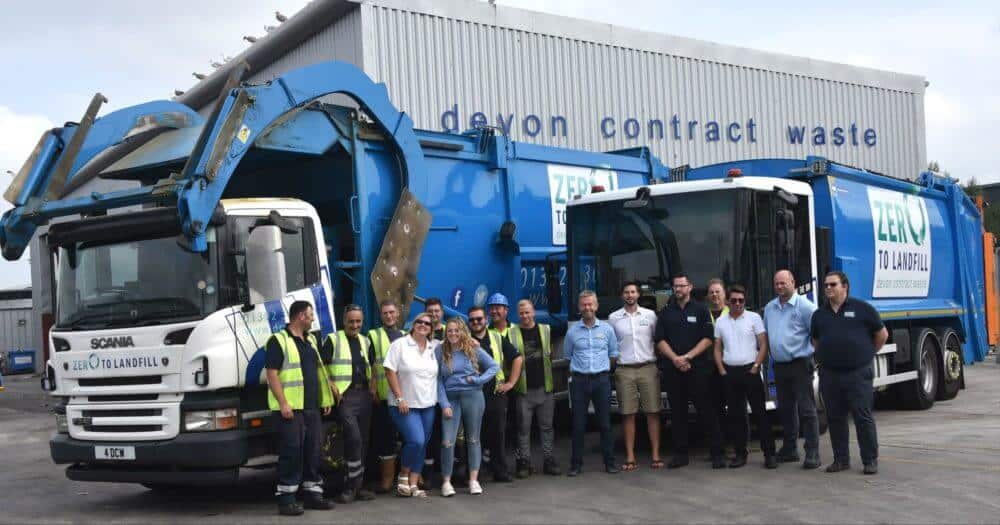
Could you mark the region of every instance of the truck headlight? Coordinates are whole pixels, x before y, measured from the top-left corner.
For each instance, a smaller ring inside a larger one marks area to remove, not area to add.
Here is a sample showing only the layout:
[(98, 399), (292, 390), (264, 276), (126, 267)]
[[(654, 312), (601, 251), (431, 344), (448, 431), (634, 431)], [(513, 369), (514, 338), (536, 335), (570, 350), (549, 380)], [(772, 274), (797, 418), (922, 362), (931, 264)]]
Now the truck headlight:
[(184, 431), (191, 432), (214, 431), (235, 429), (238, 425), (238, 410), (235, 408), (222, 409), (203, 411), (193, 411), (184, 413)]
[(69, 433), (68, 421), (65, 413), (60, 414), (55, 414), (56, 425), (56, 429), (58, 433), (67, 434)]

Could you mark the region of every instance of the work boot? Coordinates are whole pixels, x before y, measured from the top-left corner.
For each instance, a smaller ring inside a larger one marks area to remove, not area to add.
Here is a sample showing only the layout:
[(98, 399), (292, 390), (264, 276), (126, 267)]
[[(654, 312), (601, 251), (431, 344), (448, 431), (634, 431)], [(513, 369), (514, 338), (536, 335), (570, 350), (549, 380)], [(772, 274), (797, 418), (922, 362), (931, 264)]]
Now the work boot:
[(826, 473), (834, 473), (850, 469), (850, 463), (846, 461), (838, 460), (835, 459), (826, 469)]
[(558, 476), (562, 475), (562, 471), (558, 466), (558, 464), (554, 458), (549, 457), (544, 460), (543, 469), (544, 474), (552, 476)]
[(279, 515), (288, 516), (298, 516), (304, 514), (304, 508), (296, 502), (285, 504), (278, 504)]
[(797, 449), (787, 449), (783, 448), (778, 452), (776, 460), (780, 463), (785, 463), (798, 462), (800, 459), (798, 454)]
[(716, 455), (711, 457), (712, 469), (722, 469), (726, 468), (725, 456), (720, 455)]
[(516, 475), (517, 479), (524, 479), (530, 477), (532, 471), (531, 466), (529, 461), (525, 459), (517, 459)]
[(355, 499), (361, 501), (370, 501), (376, 499), (376, 495), (371, 491), (364, 489), (360, 489), (356, 492)]
[(493, 477), (493, 481), (503, 483), (511, 482), (514, 480), (506, 470), (498, 470), (494, 472)]
[(310, 494), (303, 497), (303, 505), (306, 509), (315, 510), (330, 510), (334, 508), (334, 504), (319, 494), (314, 495)]
[(356, 497), (354, 489), (346, 489), (336, 497), (336, 503), (347, 504), (354, 502)]
[(776, 469), (778, 466), (778, 462), (777, 458), (773, 455), (769, 455), (765, 457), (764, 467), (767, 469)]
[(863, 471), (864, 475), (873, 475), (878, 473), (878, 467), (877, 460), (873, 460), (869, 463), (864, 464)]
[(818, 468), (821, 464), (818, 450), (813, 451), (806, 451), (805, 459), (802, 465), (802, 469), (807, 469), (809, 470)]
[(729, 462), (728, 467), (731, 468), (740, 468), (746, 465), (747, 461), (747, 455), (743, 454), (738, 454)]
[(390, 492), (393, 488), (396, 466), (396, 460), (395, 456), (390, 458), (384, 458), (380, 460), (380, 482), (376, 489), (376, 493), (384, 494)]

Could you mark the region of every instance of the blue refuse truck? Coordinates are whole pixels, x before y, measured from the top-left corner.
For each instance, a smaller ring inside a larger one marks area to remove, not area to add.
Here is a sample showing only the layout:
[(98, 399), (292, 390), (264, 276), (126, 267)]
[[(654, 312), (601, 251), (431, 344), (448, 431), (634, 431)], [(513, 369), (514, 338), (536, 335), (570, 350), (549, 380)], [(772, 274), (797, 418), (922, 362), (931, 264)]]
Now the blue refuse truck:
[[(267, 466), (275, 461), (274, 437), (266, 401), (263, 346), (270, 335), (284, 326), (290, 302), (301, 298), (315, 304), (317, 334), (323, 338), (337, 327), (337, 315), (348, 302), (361, 305), (371, 327), (377, 324), (379, 300), (395, 299), (413, 318), (427, 297), (441, 297), (448, 316), (461, 314), (493, 293), (537, 299), (539, 320), (565, 329), (566, 318), (548, 313), (545, 264), (564, 253), (566, 204), (599, 185), (611, 190), (664, 179), (668, 170), (644, 148), (601, 154), (514, 142), (492, 127), (454, 134), (415, 130), (409, 117), (391, 105), (384, 85), (376, 84), (352, 65), (333, 62), (298, 69), (262, 85), (242, 85), (236, 68), (207, 116), (175, 101), (156, 101), (97, 116), (104, 98), (97, 94), (81, 121), (46, 132), (4, 196), (16, 207), (3, 216), (0, 242), (5, 258), (19, 258), (32, 236), (40, 233), (53, 264), (55, 319), (44, 386), (63, 401), (56, 415), (58, 431), (50, 441), (51, 455), (74, 480), (142, 483), (153, 486), (231, 482), (242, 468)], [(108, 193), (79, 193), (94, 177), (132, 182), (130, 187)], [(343, 107), (324, 102), (330, 94), (348, 95), (356, 105)], [(557, 270), (555, 280), (566, 285), (567, 272)], [(565, 362), (557, 386), (565, 391)]]
[[(994, 280), (993, 267), (984, 263), (984, 253), (993, 251), (991, 236), (983, 236), (981, 212), (954, 181), (927, 171), (913, 180), (900, 179), (814, 157), (803, 160), (767, 159), (732, 162), (696, 168), (684, 166), (671, 169), (665, 183), (586, 194), (568, 204), (568, 287), (594, 286), (600, 299), (602, 318), (617, 306), (616, 298), (624, 281), (640, 282), (643, 302), (651, 308), (661, 309), (671, 295), (669, 276), (682, 271), (690, 275), (697, 297), (704, 297), (709, 278), (747, 285), (748, 308), (760, 310), (773, 296), (772, 277), (777, 269), (792, 269), (801, 293), (815, 301), (824, 297), (817, 288), (826, 272), (837, 269), (849, 275), (851, 295), (873, 303), (888, 328), (890, 339), (873, 361), (878, 394), (911, 408), (929, 408), (936, 400), (953, 399), (964, 386), (964, 364), (983, 360), (991, 347), (987, 335), (986, 282)], [(773, 407), (773, 375), (768, 371), (771, 388), (769, 406)], [(552, 286), (548, 296), (558, 301), (560, 291)], [(577, 317), (572, 301), (568, 306), (569, 319)], [(550, 278), (559, 269), (550, 264)]]

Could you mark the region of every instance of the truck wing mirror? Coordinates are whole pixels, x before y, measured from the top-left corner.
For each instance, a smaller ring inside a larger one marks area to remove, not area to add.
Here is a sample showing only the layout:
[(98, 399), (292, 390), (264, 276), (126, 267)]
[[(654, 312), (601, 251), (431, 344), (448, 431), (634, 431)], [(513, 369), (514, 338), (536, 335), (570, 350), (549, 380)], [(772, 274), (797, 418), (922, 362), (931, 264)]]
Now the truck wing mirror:
[(651, 193), (650, 187), (642, 186), (636, 190), (636, 194), (635, 199), (625, 201), (623, 205), (626, 209), (643, 208), (648, 206)]
[(798, 204), (798, 197), (779, 187), (774, 187), (773, 193), (776, 197), (790, 206), (794, 206)]
[(279, 299), (287, 293), (285, 259), (282, 250), (282, 231), (277, 225), (263, 225), (255, 228), (250, 232), (246, 242), (246, 270), (250, 304), (257, 304), (272, 300)]

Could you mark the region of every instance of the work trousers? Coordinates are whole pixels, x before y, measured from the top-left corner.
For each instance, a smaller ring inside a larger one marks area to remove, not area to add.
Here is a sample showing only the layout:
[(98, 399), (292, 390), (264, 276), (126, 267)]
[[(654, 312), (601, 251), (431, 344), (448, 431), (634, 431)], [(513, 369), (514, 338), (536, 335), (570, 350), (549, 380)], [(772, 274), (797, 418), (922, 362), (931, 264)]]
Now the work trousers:
[(614, 443), (611, 430), (610, 413), (611, 382), (609, 372), (602, 372), (594, 374), (573, 373), (570, 391), (572, 406), (572, 443), (571, 468), (580, 468), (583, 464), (584, 440), (586, 430), (588, 414), (588, 407), (592, 402), (600, 430), (602, 454), (605, 467), (615, 466)]
[(772, 427), (766, 409), (766, 392), (760, 373), (750, 373), (751, 364), (736, 366), (724, 365), (727, 373), (725, 377), (727, 396), (729, 441), (733, 445), (736, 455), (745, 457), (748, 453), (747, 446), (747, 439), (749, 428), (746, 409), (748, 402), (753, 415), (757, 418), (761, 449), (766, 457), (775, 455), (775, 446)]
[(506, 430), (510, 397), (504, 394), (488, 393), (485, 396), (485, 415), (481, 434), (483, 445), (483, 461), (490, 469), (495, 477), (506, 477), (509, 473), (506, 455)]
[(321, 497), (323, 493), (322, 480), (320, 473), (320, 461), (323, 433), (321, 413), (320, 409), (308, 409), (304, 410), (294, 410), (292, 419), (284, 419), (278, 411), (273, 413), (278, 422), (278, 441), (277, 494), (280, 504), (294, 504), (296, 494), (300, 487), (305, 492)]
[(814, 372), (815, 368), (811, 357), (804, 357), (785, 362), (775, 362), (773, 367), (778, 405), (777, 409), (783, 426), (783, 445), (781, 450), (788, 453), (797, 452), (797, 442), (800, 427), (805, 439), (804, 447), (807, 454), (818, 452), (819, 442), (819, 429), (813, 385)]
[(430, 438), (434, 424), (435, 414), (435, 406), (423, 408), (410, 408), (405, 415), (400, 412), (397, 407), (390, 407), (390, 413), (396, 426), (403, 438), (400, 462), (401, 466), (409, 469), (417, 474), (421, 473), (424, 467), (425, 449)]
[(554, 433), (553, 422), (555, 402), (553, 394), (545, 391), (543, 386), (538, 388), (530, 389), (518, 398), (518, 438), (515, 456), (518, 461), (530, 461), (531, 455), (530, 450), (532, 418), (536, 419), (539, 426), (543, 456), (547, 461), (553, 457), (554, 441)]
[(717, 404), (714, 400), (712, 373), (711, 367), (699, 365), (694, 366), (686, 372), (680, 372), (670, 361), (663, 361), (661, 365), (661, 380), (667, 393), (671, 415), (671, 438), (673, 455), (683, 457), (689, 454), (689, 421), (688, 405), (693, 401), (701, 427), (706, 434), (710, 448), (710, 454), (714, 457), (723, 455), (722, 440)]
[(364, 462), (369, 435), (373, 401), (371, 393), (367, 389), (351, 387), (343, 393), (337, 408), (340, 419), (344, 441), (344, 453), (346, 465), (346, 488), (356, 490), (361, 488), (365, 469)]
[(825, 406), (829, 427), (829, 432), (835, 460), (845, 463), (850, 462), (849, 443), (849, 431), (847, 419), (849, 413), (853, 418), (863, 464), (869, 464), (878, 458), (878, 449), (876, 425), (872, 413), (874, 399), (873, 382), (873, 370), (869, 364), (851, 371), (839, 371), (820, 367), (820, 388)]
[(485, 401), (481, 389), (446, 393), (452, 409), (452, 418), (443, 418), (442, 425), (441, 472), (444, 477), (451, 478), (454, 467), (456, 450), (455, 448), (460, 426), (464, 426), (464, 439), (467, 450), (468, 466), (469, 472), (480, 470), (482, 455), (480, 441), (480, 433), (485, 407)]

